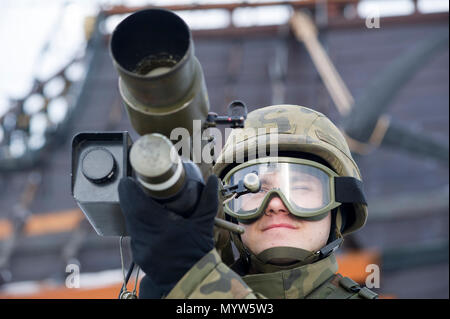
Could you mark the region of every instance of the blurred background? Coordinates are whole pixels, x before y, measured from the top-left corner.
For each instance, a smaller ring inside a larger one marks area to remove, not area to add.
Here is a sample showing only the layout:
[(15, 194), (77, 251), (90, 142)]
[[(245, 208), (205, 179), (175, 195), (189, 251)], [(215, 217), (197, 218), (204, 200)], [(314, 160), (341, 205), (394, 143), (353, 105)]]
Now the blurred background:
[[(71, 194), (71, 145), (73, 135), (82, 131), (129, 131), (134, 141), (139, 137), (130, 124), (118, 92), (118, 78), (108, 51), (109, 37), (115, 26), (130, 13), (146, 7), (157, 6), (173, 10), (183, 18), (193, 30), (195, 53), (203, 68), (209, 95), (211, 111), (224, 114), (229, 103), (235, 99), (243, 100), (250, 110), (274, 104), (296, 104), (310, 107), (327, 115), (345, 134), (362, 174), (369, 203), (369, 218), (365, 228), (347, 238), (338, 254), (339, 272), (363, 284), (374, 269), (366, 265), (378, 265), (380, 272), (379, 286), (372, 288), (384, 298), (449, 298), (448, 240), (449, 236), (448, 212), (449, 76), (448, 18), (448, 0), (359, 0), (243, 1), (210, 0), (200, 1), (110, 1), (4, 0), (0, 5), (0, 186), (0, 298), (118, 298), (122, 277), (118, 238), (98, 236), (78, 208)], [(73, 265), (80, 274), (80, 289), (68, 288), (67, 279), (74, 274)], [(131, 256), (125, 239), (123, 255), (126, 266), (131, 262)]]

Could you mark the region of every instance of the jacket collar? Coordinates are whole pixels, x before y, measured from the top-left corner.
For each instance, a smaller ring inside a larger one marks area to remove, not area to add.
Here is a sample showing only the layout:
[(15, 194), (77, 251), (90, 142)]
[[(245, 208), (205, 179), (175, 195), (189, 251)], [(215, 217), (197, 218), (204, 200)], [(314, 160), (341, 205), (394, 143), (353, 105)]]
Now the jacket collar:
[(249, 287), (254, 291), (263, 295), (268, 298), (277, 299), (277, 298), (294, 299), (299, 299), (304, 298), (321, 285), (337, 272), (338, 268), (337, 262), (333, 253), (327, 257), (312, 263), (288, 269), (270, 272), (247, 275), (242, 277)]

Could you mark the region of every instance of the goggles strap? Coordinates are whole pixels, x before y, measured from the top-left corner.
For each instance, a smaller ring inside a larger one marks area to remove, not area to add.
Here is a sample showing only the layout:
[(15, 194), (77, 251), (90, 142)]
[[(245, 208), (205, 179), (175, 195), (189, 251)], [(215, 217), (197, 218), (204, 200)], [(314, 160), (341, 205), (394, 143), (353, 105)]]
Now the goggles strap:
[(352, 177), (345, 176), (343, 177), (334, 177), (335, 185), (335, 200), (340, 203), (354, 203), (367, 205), (366, 197), (363, 188), (363, 183), (359, 180)]

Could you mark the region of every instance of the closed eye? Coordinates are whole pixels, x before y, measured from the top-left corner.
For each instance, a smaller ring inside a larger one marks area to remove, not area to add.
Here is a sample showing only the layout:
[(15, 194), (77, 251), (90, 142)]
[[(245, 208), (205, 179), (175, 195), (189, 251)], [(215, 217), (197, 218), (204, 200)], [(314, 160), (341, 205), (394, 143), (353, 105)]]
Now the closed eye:
[(298, 190), (312, 190), (312, 188), (308, 186), (304, 185), (300, 185), (302, 186), (295, 186), (291, 189)]

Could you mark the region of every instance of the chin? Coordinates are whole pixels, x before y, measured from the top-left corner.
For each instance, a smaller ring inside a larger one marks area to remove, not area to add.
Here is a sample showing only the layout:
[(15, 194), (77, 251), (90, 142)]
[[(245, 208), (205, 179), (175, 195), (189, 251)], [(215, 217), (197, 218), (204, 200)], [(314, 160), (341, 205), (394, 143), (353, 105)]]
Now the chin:
[(303, 242), (297, 238), (294, 241), (292, 235), (285, 231), (279, 233), (273, 232), (265, 234), (259, 238), (256, 242), (261, 243), (258, 250), (257, 254), (267, 249), (277, 247), (290, 247), (303, 249), (307, 250), (312, 251), (311, 247), (309, 247), (309, 243)]
[(293, 239), (285, 238), (273, 238), (269, 239), (265, 239), (264, 243), (266, 243), (264, 245), (260, 246), (260, 252), (261, 252), (267, 249), (277, 247), (285, 247), (304, 248), (297, 242), (291, 240)]

